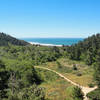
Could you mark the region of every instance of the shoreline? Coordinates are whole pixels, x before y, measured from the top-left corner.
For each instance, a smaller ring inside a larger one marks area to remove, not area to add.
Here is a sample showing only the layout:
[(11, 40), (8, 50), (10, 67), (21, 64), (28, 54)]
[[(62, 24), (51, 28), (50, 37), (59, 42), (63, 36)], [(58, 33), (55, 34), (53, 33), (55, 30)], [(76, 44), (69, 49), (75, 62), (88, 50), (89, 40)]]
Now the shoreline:
[(35, 45), (45, 46), (49, 46), (54, 47), (52, 46), (61, 47), (64, 45), (56, 45), (50, 44), (46, 44), (35, 42), (29, 42), (30, 44)]

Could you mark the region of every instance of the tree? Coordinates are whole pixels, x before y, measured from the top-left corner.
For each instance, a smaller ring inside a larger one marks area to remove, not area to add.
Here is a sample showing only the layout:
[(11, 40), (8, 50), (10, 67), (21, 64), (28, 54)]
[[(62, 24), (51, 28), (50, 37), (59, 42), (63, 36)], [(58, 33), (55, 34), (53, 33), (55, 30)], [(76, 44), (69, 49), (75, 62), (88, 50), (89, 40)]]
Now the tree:
[(6, 89), (8, 88), (8, 83), (7, 85), (8, 82), (9, 74), (7, 70), (5, 69), (5, 65), (0, 59), (0, 99), (7, 97), (6, 93), (7, 93)]
[(56, 62), (59, 69), (63, 68), (62, 67), (62, 66), (58, 61)]
[(94, 65), (95, 74), (94, 72), (94, 78), (99, 88), (100, 88), (100, 52), (99, 50), (98, 55), (96, 61), (96, 62)]
[(87, 65), (91, 65), (93, 61), (92, 53), (89, 51), (87, 51), (87, 53), (85, 61)]
[(29, 45), (29, 43), (22, 40), (17, 39), (13, 37), (11, 37), (11, 36), (4, 33), (1, 33), (0, 31), (0, 46), (8, 46), (9, 43), (14, 45), (18, 45), (22, 46)]
[(10, 75), (9, 82), (8, 83), (9, 89), (8, 90), (10, 95), (8, 95), (9, 100), (19, 100), (17, 95), (20, 90), (19, 80), (17, 80), (16, 75), (16, 74), (13, 70)]
[(77, 44), (72, 45), (68, 47), (67, 47), (66, 51), (67, 49), (68, 54), (70, 59), (75, 60), (82, 60), (86, 62), (86, 64), (91, 65), (95, 62), (95, 59), (98, 54), (97, 53), (97, 52), (100, 48), (100, 33), (96, 35), (94, 35), (92, 36), (87, 38), (82, 41), (77, 43)]
[(45, 100), (45, 95), (44, 88), (39, 87), (35, 84), (34, 84), (28, 88), (24, 88), (20, 93), (19, 91), (19, 96), (20, 100)]
[(74, 87), (73, 90), (72, 96), (74, 100), (83, 100), (83, 95), (84, 97), (82, 90), (81, 92), (81, 88), (77, 87)]

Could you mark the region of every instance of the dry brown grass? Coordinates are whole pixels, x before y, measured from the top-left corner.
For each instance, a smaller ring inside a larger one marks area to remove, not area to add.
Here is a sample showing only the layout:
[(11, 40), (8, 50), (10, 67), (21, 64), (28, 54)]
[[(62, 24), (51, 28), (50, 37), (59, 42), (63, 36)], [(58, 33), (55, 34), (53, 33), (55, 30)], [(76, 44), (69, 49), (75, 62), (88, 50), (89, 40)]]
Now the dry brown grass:
[(46, 88), (46, 98), (49, 98), (51, 100), (67, 100), (65, 99), (69, 96), (67, 95), (66, 94), (66, 89), (71, 86), (73, 86), (65, 80), (61, 78), (60, 78), (56, 79), (56, 80), (52, 82), (46, 83), (41, 84), (42, 87)]
[[(93, 83), (94, 83), (93, 80), (93, 68), (89, 66), (88, 66), (82, 62), (77, 61), (73, 61), (65, 58), (60, 58), (62, 59), (58, 59), (58, 63), (59, 61), (62, 66), (62, 69), (58, 69), (57, 63), (55, 62), (51, 62), (47, 63), (44, 65), (43, 66), (57, 71), (64, 75), (68, 78), (74, 82), (75, 82), (83, 86), (88, 86), (88, 84)], [(77, 69), (79, 70), (76, 71), (72, 69), (72, 71), (67, 72), (67, 69), (68, 71), (70, 67), (70, 69), (73, 68), (74, 63), (75, 64), (77, 65)], [(76, 74), (81, 73), (82, 73), (82, 76), (79, 76)], [(64, 71), (61, 70), (64, 69)]]
[(76, 83), (82, 86), (84, 86), (88, 87), (88, 84), (92, 83), (93, 78), (92, 80), (93, 77), (89, 75), (76, 76), (76, 75), (69, 73), (71, 74), (65, 74), (66, 77)]
[[(41, 67), (46, 67), (50, 69), (54, 70), (60, 73), (74, 82), (80, 85), (88, 87), (88, 84), (93, 83), (94, 83), (93, 80), (93, 68), (84, 64), (83, 62), (74, 61), (64, 58), (60, 58), (62, 59), (58, 59), (58, 62), (63, 66), (61, 67), (63, 68), (59, 69), (56, 61), (54, 62), (50, 62), (42, 65), (39, 67), (43, 66)], [(72, 84), (71, 84), (62, 78), (61, 77), (57, 77), (55, 80), (47, 82), (45, 82), (42, 84), (40, 85), (46, 88), (46, 98), (49, 98), (51, 100), (73, 100), (70, 95), (71, 95), (71, 90)], [(73, 70), (73, 64), (77, 64), (77, 70)], [(83, 73), (82, 74), (81, 76), (76, 75), (79, 73)], [(67, 71), (69, 72), (65, 71), (70, 69), (72, 69), (72, 71)], [(65, 70), (62, 70), (63, 69)]]

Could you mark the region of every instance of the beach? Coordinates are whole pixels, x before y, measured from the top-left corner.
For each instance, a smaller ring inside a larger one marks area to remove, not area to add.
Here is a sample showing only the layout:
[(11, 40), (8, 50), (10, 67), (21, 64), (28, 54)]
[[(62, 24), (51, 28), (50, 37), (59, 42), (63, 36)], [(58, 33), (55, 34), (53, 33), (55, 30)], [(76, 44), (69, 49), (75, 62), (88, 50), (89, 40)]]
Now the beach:
[(33, 45), (34, 45), (47, 46), (51, 46), (62, 47), (62, 45), (58, 45), (50, 44), (44, 44), (36, 42), (28, 42)]

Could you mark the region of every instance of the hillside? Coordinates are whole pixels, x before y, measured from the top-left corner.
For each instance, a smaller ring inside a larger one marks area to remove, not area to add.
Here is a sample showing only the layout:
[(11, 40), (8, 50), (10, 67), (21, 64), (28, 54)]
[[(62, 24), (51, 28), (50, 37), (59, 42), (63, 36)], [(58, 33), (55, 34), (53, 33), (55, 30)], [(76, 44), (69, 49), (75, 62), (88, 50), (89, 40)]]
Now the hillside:
[[(93, 67), (94, 72), (93, 73), (93, 78), (95, 82), (98, 87), (99, 88), (93, 91), (88, 94), (87, 95), (88, 98), (89, 96), (90, 100), (100, 100), (100, 34), (95, 34), (97, 35), (94, 35), (85, 39), (77, 44), (73, 45), (69, 47), (67, 47), (67, 55), (71, 60), (75, 60), (79, 62), (85, 62), (85, 64), (89, 65), (89, 69), (90, 71)], [(88, 79), (90, 79), (89, 77)]]
[(70, 59), (77, 60), (81, 60), (85, 62), (86, 64), (91, 65), (96, 62), (96, 58), (100, 51), (100, 34), (95, 34), (97, 35), (94, 35), (85, 39), (83, 39), (85, 40), (78, 43), (79, 44), (72, 45), (72, 46), (67, 48), (68, 55)]
[[(95, 47), (97, 48), (92, 47), (94, 43), (92, 43), (95, 37), (95, 41), (99, 41), (99, 35), (98, 34), (94, 36), (88, 38), (83, 41), (69, 47), (57, 47), (37, 46), (33, 45), (23, 46), (23, 45), (27, 45), (27, 41), (26, 44), (21, 44), (20, 40), (17, 39), (3, 33), (0, 33), (1, 42), (2, 46), (0, 46), (0, 96), (0, 100), (34, 100), (85, 100), (83, 97), (84, 94), (86, 99), (86, 94), (89, 98), (96, 97), (96, 95), (99, 96), (100, 89), (96, 90), (98, 94), (94, 91), (93, 91), (88, 94), (89, 90), (87, 93), (84, 89), (94, 90), (95, 89), (94, 85), (100, 87), (100, 76), (98, 76), (100, 72), (100, 63), (98, 63), (100, 60), (97, 63), (97, 52), (95, 53), (95, 66), (96, 70), (95, 71), (91, 64), (91, 66), (84, 63), (85, 59), (88, 55), (84, 54), (90, 50), (91, 52), (91, 59), (94, 59), (93, 57), (93, 53), (91, 50), (91, 48), (99, 52), (99, 46)], [(93, 78), (94, 71), (98, 73), (95, 74), (96, 80), (96, 84)], [(94, 100), (100, 100), (100, 99), (91, 99)], [(97, 94), (94, 96), (92, 95), (95, 93)], [(75, 87), (79, 85), (81, 87)], [(16, 40), (17, 42), (12, 42)], [(10, 45), (7, 44), (10, 43)], [(97, 45), (97, 43), (94, 44)], [(84, 88), (79, 88), (82, 87)]]
[[(30, 45), (26, 46), (16, 46), (12, 41), (12, 44), (4, 46), (2, 41), (5, 39), (3, 37), (1, 41), (3, 46), (0, 46), (0, 100), (65, 100), (69, 99), (74, 100), (74, 93), (76, 96), (77, 92), (75, 91), (79, 91), (81, 94), (81, 89), (77, 90), (78, 88), (73, 86), (73, 85), (66, 80), (60, 76), (53, 72), (48, 71), (50, 70), (39, 69), (34, 66), (45, 64), (48, 62), (52, 62), (57, 60), (57, 59), (62, 57), (66, 54), (63, 48), (64, 47), (50, 47)], [(2, 33), (2, 35), (7, 37), (8, 36)], [(82, 98), (82, 96), (80, 97), (75, 97), (77, 98)], [(79, 99), (81, 100), (83, 99)], [(9, 40), (10, 42), (10, 39)], [(69, 91), (71, 92), (68, 92)]]
[(10, 42), (10, 44), (24, 46), (30, 44), (22, 40), (17, 39), (11, 36), (4, 33), (0, 33), (0, 46), (7, 46)]

